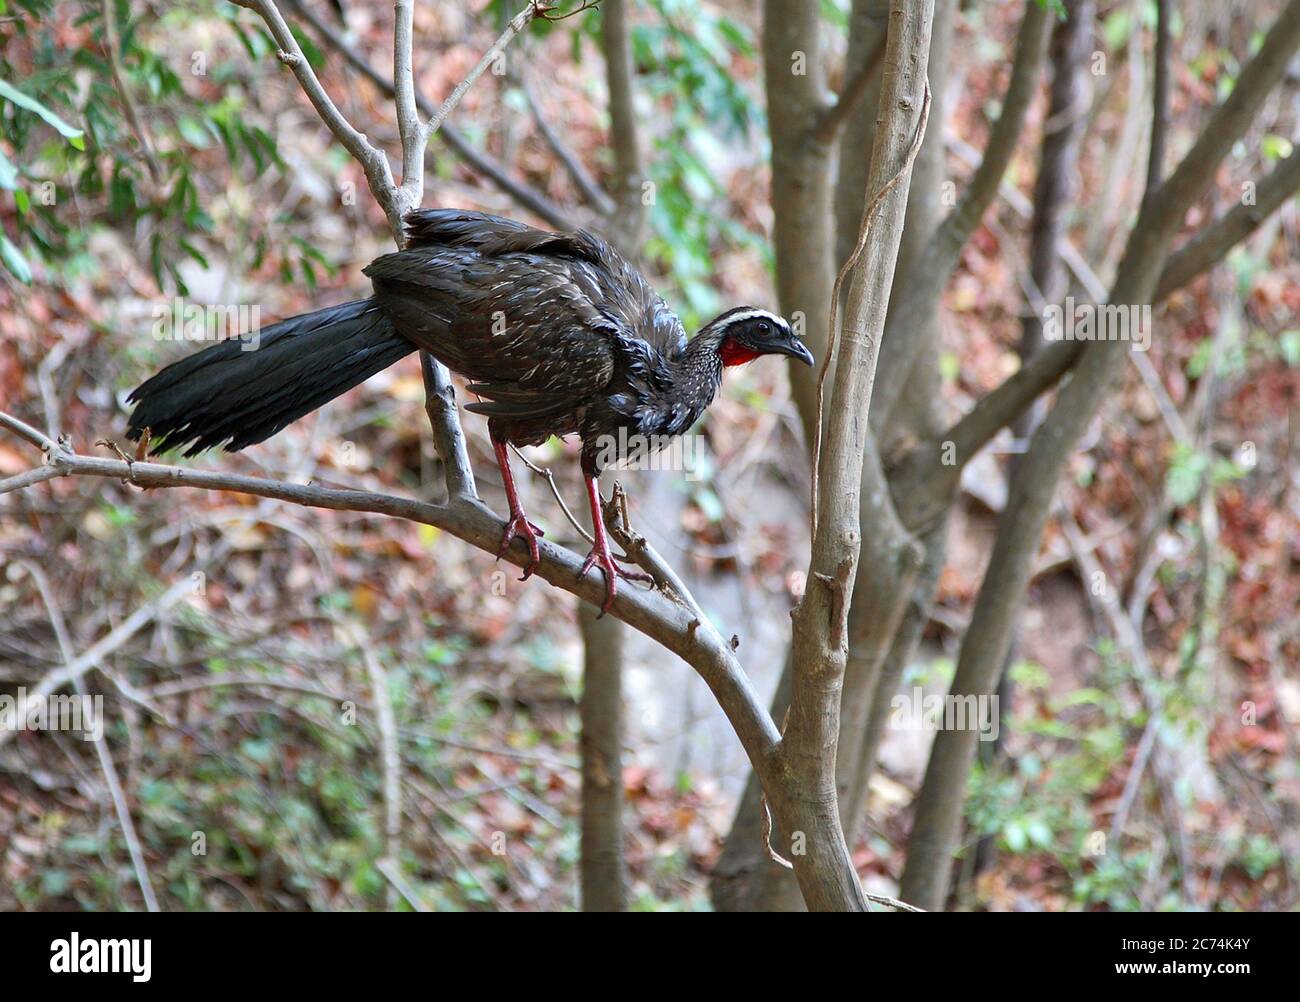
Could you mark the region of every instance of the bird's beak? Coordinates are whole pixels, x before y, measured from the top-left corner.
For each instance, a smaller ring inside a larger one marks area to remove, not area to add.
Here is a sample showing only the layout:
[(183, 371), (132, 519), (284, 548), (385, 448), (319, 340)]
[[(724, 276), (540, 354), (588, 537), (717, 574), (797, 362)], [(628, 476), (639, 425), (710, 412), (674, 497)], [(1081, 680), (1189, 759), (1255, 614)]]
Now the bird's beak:
[(797, 338), (791, 338), (790, 340), (774, 348), (775, 353), (785, 354), (801, 361), (810, 366), (814, 365), (814, 358), (811, 352), (803, 341)]

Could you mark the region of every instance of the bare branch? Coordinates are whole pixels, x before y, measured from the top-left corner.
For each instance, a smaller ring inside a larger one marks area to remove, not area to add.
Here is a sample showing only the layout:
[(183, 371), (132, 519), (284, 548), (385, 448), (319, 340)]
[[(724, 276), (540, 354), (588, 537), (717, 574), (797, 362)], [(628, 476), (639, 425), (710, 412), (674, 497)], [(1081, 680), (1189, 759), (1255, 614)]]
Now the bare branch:
[[(521, 206), (557, 228), (572, 230), (581, 225), (572, 215), (552, 202), (534, 188), (510, 176), (504, 165), (486, 153), (477, 149), (449, 122), (444, 122), (437, 136), (474, 170), (485, 177)], [(316, 33), (327, 47), (341, 55), (347, 63), (369, 80), (388, 97), (395, 97), (394, 81), (377, 70), (347, 42), (339, 32), (298, 0), (287, 0), (290, 6)], [(417, 91), (416, 106), (421, 115), (432, 116), (438, 108)]]
[[(102, 718), (93, 721), (94, 729), (93, 743), (122, 832), (132, 864), (147, 910), (152, 913), (160, 912), (159, 905), (119, 775), (104, 735), (104, 722)], [(57, 602), (47, 577), (41, 568), (24, 560), (23, 565), (36, 583), (48, 613), (65, 667), (76, 661), (62, 611)], [(79, 675), (73, 680), (78, 694), (84, 701), (89, 698), (82, 679)]]
[(445, 119), (455, 108), (473, 84), (492, 63), (498, 59), (505, 48), (535, 17), (545, 13), (547, 6), (546, 0), (529, 0), (525, 7), (512, 18), (503, 32), (483, 55), (476, 65), (430, 118), (425, 128), (426, 137), (437, 133)]
[(919, 342), (907, 334), (919, 316), (928, 311), (941, 293), (963, 249), (996, 195), (1020, 136), (1029, 106), (1037, 88), (1052, 19), (1047, 5), (1028, 0), (1018, 39), (1015, 59), (1001, 111), (992, 129), (984, 155), (961, 198), (928, 242), (912, 270), (916, 279), (905, 287), (903, 296), (891, 308), (881, 349), (881, 363), (892, 376), (878, 388), (872, 402), (872, 426), (879, 429), (887, 428), (910, 371)]
[[(435, 526), (495, 556), (504, 526), (500, 519), (476, 498), (439, 505), (391, 495), (299, 484), (146, 462), (128, 462), (81, 455), (53, 443), (47, 462), (62, 476), (86, 476), (126, 480), (142, 488), (188, 487), (231, 491), (311, 507), (381, 514)], [(781, 736), (731, 649), (715, 632), (693, 628), (691, 607), (657, 591), (622, 589), (617, 594), (610, 612), (691, 664), (709, 686), (730, 721), (763, 784), (770, 787), (778, 781), (777, 749)], [(88, 669), (94, 661), (115, 649), (179, 596), (188, 581), (179, 584), (140, 610), (68, 667), (49, 674), (36, 694), (43, 695)], [(597, 606), (605, 600), (605, 584), (595, 575), (577, 576), (583, 560), (578, 555), (543, 540), (538, 577)], [(38, 447), (48, 439), (42, 434), (0, 411), (0, 426), (11, 428)], [(501, 558), (522, 567), (529, 557), (514, 547)]]
[(624, 627), (617, 621), (600, 617), (595, 610), (584, 606), (578, 610), (583, 643), (583, 684), (579, 705), (582, 763), (581, 778), (580, 881), (579, 906), (586, 912), (619, 912), (627, 910), (627, 871), (624, 854), (622, 754), (624, 741), (622, 677)]
[(537, 100), (533, 87), (524, 72), (517, 72), (511, 75), (523, 96), (539, 133), (569, 174), (582, 197), (600, 214), (607, 217), (616, 212), (614, 203), (587, 170), (573, 150), (556, 131), (544, 114)]
[(882, 36), (862, 66), (845, 82), (835, 103), (825, 110), (813, 128), (812, 134), (817, 141), (829, 144), (837, 137), (844, 124), (854, 112), (878, 71), (885, 51), (885, 38)]
[[(1204, 228), (1168, 258), (1157, 285), (1156, 299), (1163, 299), (1221, 260), (1233, 247), (1251, 233), (1285, 202), (1300, 190), (1300, 152), (1294, 152), (1255, 187), (1252, 200), (1243, 199), (1232, 209)], [(1295, 143), (1300, 147), (1300, 136)]]
[(0, 495), (23, 489), (59, 476), (58, 471), (51, 467), (38, 467), (15, 475), (0, 481)]
[(363, 168), (373, 195), (385, 211), (395, 231), (399, 230), (401, 214), (394, 198), (394, 182), (387, 156), (350, 124), (323, 88), (274, 0), (231, 0), (236, 4), (254, 11), (263, 18), (279, 48), (278, 58), (291, 69), (303, 90), (328, 128)]
[(424, 157), (430, 133), (421, 127), (416, 106), (412, 58), (413, 12), (413, 0), (394, 0), (394, 53), (395, 109), (402, 151), (401, 216), (420, 203), (423, 191)]
[[(848, 656), (847, 615), (851, 603), (862, 534), (858, 496), (869, 432), (866, 417), (874, 385), (879, 343), (886, 317), (910, 183), (911, 166), (924, 132), (929, 109), (927, 72), (933, 1), (915, 3), (893, 0), (884, 65), (879, 126), (874, 147), (857, 249), (834, 286), (829, 304), (832, 320), (837, 314), (837, 298), (843, 279), (851, 275), (826, 433), (826, 448), (815, 474), (822, 481), (806, 591), (794, 613), (792, 690), (781, 758), (797, 780), (795, 791), (767, 790), (785, 825), (792, 814), (812, 844), (846, 852), (836, 793), (835, 752), (839, 737), (841, 688)], [(791, 859), (809, 909), (848, 906), (864, 911), (866, 902), (852, 866), (844, 873), (834, 859), (815, 866), (798, 852)], [(778, 796), (794, 797), (795, 811), (774, 799)]]
[(1169, 121), (1169, 100), (1171, 45), (1171, 37), (1169, 0), (1154, 0), (1157, 13), (1154, 78), (1152, 101), (1152, 125), (1144, 197), (1148, 197), (1161, 184)]
[(0, 410), (0, 428), (5, 428), (43, 451), (48, 456), (59, 449), (59, 444), (55, 440), (17, 418)]
[(432, 429), (435, 448), (445, 467), (445, 478), (449, 499), (458, 501), (477, 497), (476, 484), (456, 406), (454, 388), (448, 369), (423, 350), (420, 354), (422, 374), (426, 395), (425, 409)]

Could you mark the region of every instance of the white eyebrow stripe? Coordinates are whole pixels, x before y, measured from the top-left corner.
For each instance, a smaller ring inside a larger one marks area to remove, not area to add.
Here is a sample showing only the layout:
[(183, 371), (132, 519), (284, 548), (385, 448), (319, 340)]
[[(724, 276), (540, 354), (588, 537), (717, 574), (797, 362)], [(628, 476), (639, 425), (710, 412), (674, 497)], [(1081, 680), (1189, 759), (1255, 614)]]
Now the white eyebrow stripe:
[(764, 309), (755, 308), (749, 310), (745, 310), (727, 315), (724, 319), (725, 325), (756, 319), (766, 319), (773, 322), (780, 327), (788, 329), (789, 325), (782, 317)]

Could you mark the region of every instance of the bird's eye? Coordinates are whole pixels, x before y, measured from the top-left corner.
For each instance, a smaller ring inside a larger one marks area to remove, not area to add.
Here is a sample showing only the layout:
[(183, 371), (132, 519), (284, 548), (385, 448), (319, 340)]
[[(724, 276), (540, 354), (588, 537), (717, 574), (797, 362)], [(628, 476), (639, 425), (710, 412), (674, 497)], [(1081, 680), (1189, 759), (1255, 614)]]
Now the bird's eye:
[(757, 326), (758, 332), (762, 334), (768, 334), (771, 330), (770, 324), (765, 321), (761, 321)]

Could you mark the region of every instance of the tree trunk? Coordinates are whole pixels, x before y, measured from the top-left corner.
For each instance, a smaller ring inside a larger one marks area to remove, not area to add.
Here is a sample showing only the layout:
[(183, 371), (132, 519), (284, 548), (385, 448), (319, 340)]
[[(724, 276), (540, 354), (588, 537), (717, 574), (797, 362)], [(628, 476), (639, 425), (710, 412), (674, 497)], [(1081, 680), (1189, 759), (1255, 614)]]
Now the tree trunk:
[[(1010, 642), (1013, 620), (1025, 593), (1057, 483), (1070, 453), (1096, 414), (1123, 365), (1129, 347), (1124, 339), (1088, 342), (1050, 413), (1036, 432), (999, 523), (995, 545), (962, 647), (951, 692), (958, 696), (992, 694)], [(1291, 0), (1238, 78), (1233, 91), (1215, 111), (1190, 152), (1169, 179), (1148, 189), (1109, 297), (1112, 304), (1136, 306), (1153, 302), (1171, 241), (1192, 204), (1204, 194), (1222, 160), (1249, 127), (1264, 100), (1282, 77), (1300, 42), (1300, 0)], [(965, 789), (975, 752), (976, 730), (945, 730), (938, 733), (920, 794), (900, 893), (903, 899), (925, 909), (940, 909), (946, 900), (953, 857), (959, 842)]]
[(609, 616), (597, 619), (598, 609), (582, 602), (578, 610), (584, 646), (583, 690), (580, 705), (581, 730), (582, 802), (581, 844), (581, 906), (584, 911), (622, 911), (626, 909), (626, 872), (624, 863), (622, 814), (624, 799), (622, 771), (623, 713), (621, 680), (623, 657), (623, 625)]
[[(1068, 290), (1068, 276), (1058, 248), (1065, 234), (1065, 212), (1078, 188), (1077, 158), (1091, 97), (1087, 64), (1091, 50), (1095, 0), (1066, 0), (1067, 19), (1056, 24), (1052, 45), (1053, 76), (1038, 175), (1034, 191), (1034, 215), (1031, 227), (1029, 259), (1031, 277), (1044, 305), (1061, 305)], [(1017, 624), (1001, 672), (997, 693), (1002, 723), (993, 742), (980, 745), (983, 760), (991, 765), (1007, 742), (1014, 687), (1008, 672), (1018, 649)], [(1021, 339), (1017, 349), (1023, 365), (1043, 347), (1043, 316), (1035, 303), (1023, 313)], [(1041, 420), (1044, 407), (1041, 397), (1012, 423), (1012, 431), (1017, 441), (1028, 441)], [(981, 838), (973, 871), (978, 874), (992, 859), (995, 843), (991, 835)], [(1020, 454), (1012, 454), (1008, 466), (1008, 484), (1015, 482), (1020, 466)]]

